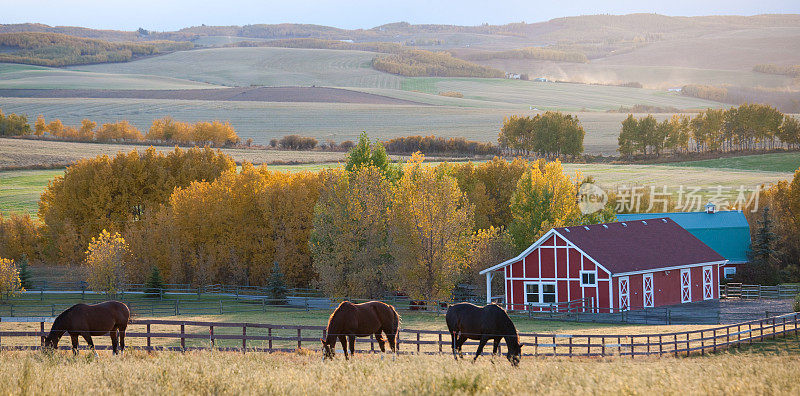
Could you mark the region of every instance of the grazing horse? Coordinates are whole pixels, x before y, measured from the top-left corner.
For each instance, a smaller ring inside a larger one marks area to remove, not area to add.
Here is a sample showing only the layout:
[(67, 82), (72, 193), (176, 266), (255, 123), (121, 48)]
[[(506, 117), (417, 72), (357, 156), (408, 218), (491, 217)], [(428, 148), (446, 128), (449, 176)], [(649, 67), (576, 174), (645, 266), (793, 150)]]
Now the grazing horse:
[(379, 344), (381, 352), (385, 352), (385, 341), (381, 335), (382, 332), (386, 334), (391, 350), (396, 353), (396, 347), (395, 343), (399, 328), (400, 318), (393, 306), (379, 301), (372, 301), (359, 304), (354, 304), (348, 301), (343, 301), (331, 315), (326, 328), (326, 338), (322, 340), (324, 355), (323, 361), (329, 358), (333, 359), (335, 355), (335, 346), (337, 338), (341, 343), (346, 359), (349, 359), (346, 342), (349, 342), (349, 349), (351, 356), (354, 352), (355, 337), (365, 337), (374, 334), (375, 338)]
[(467, 339), (479, 340), (479, 345), (473, 362), (480, 356), (486, 343), (490, 338), (494, 340), (493, 355), (499, 354), (501, 338), (504, 338), (508, 347), (507, 358), (515, 367), (519, 364), (522, 345), (519, 341), (519, 337), (515, 327), (505, 310), (495, 304), (491, 304), (481, 307), (468, 303), (458, 303), (449, 307), (446, 314), (447, 326), (452, 338), (452, 348), (455, 359), (463, 356), (461, 348)]
[[(76, 304), (59, 315), (54, 321), (49, 334), (45, 340), (45, 348), (57, 348), (60, 339), (67, 331), (71, 337), (73, 354), (78, 354), (78, 337), (82, 336), (90, 347), (96, 356), (98, 356), (91, 336), (98, 336), (110, 334), (113, 353), (116, 354), (123, 351), (125, 347), (125, 333), (130, 315), (129, 308), (123, 303), (115, 301), (108, 301), (92, 305), (82, 304)], [(118, 335), (119, 337), (119, 352), (118, 349)]]

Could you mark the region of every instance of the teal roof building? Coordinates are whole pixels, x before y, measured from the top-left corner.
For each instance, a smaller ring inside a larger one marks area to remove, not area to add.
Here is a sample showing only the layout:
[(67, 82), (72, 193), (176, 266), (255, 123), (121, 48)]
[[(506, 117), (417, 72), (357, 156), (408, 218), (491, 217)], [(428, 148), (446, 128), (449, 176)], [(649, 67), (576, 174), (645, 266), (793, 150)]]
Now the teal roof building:
[(688, 231), (733, 264), (748, 262), (747, 255), (751, 243), (750, 232), (750, 227), (742, 211), (717, 211), (712, 207), (705, 212), (644, 213), (634, 214), (617, 214), (616, 219), (621, 222), (653, 219), (667, 217)]

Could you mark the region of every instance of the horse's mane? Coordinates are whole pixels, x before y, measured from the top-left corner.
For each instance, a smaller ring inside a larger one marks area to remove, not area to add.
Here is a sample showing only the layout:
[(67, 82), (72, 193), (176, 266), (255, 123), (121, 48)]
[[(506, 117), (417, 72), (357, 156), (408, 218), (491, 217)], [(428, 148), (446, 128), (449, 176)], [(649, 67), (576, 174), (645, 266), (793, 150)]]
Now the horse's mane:
[(63, 322), (67, 320), (66, 319), (74, 310), (80, 304), (76, 304), (64, 311), (55, 318), (53, 322), (53, 329), (63, 329)]

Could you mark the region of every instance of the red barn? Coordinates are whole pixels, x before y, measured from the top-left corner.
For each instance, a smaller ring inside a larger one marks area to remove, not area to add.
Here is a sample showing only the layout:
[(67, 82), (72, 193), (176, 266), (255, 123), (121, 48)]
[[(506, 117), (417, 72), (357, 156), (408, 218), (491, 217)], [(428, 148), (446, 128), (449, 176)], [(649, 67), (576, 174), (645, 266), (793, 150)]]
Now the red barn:
[(719, 267), (728, 261), (668, 217), (654, 219), (591, 225), (553, 228), (517, 257), (481, 271), (487, 279), (487, 303), (492, 301), (492, 277), (504, 274), (504, 300), (508, 310), (563, 310), (569, 305), (581, 305), (595, 312), (610, 312), (700, 301), (719, 298)]

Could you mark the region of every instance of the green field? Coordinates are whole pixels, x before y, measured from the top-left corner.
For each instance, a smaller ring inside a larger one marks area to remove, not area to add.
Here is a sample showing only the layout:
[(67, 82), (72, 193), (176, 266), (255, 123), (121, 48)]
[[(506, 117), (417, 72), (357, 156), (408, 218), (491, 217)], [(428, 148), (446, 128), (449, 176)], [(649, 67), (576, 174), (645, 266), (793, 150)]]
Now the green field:
[[(789, 180), (793, 177), (791, 172), (758, 171), (730, 169), (711, 169), (699, 167), (689, 167), (666, 165), (623, 165), (601, 164), (564, 164), (565, 172), (572, 177), (578, 170), (585, 176), (593, 176), (598, 184), (609, 191), (626, 186), (656, 186), (659, 192), (664, 186), (671, 194), (676, 194), (680, 186), (688, 187), (699, 187), (703, 196), (710, 196), (721, 187), (735, 198), (736, 190), (741, 187), (751, 189), (763, 184), (771, 184), (781, 180)], [(22, 212), (36, 215), (39, 197), (46, 187), (49, 180), (63, 173), (63, 170), (22, 170), (0, 172), (0, 213)], [(273, 165), (268, 168), (284, 171), (318, 170), (325, 167), (338, 166), (334, 163), (290, 165)]]
[(795, 172), (800, 166), (800, 152), (792, 152), (790, 153), (778, 153), (735, 157), (673, 163), (669, 165), (674, 166), (695, 167), (702, 168), (719, 168), (730, 169), (753, 170), (780, 172)]
[(0, 89), (201, 89), (214, 88), (218, 86), (205, 83), (155, 75), (139, 75), (112, 73), (103, 73), (76, 71), (35, 66), (0, 63)]

